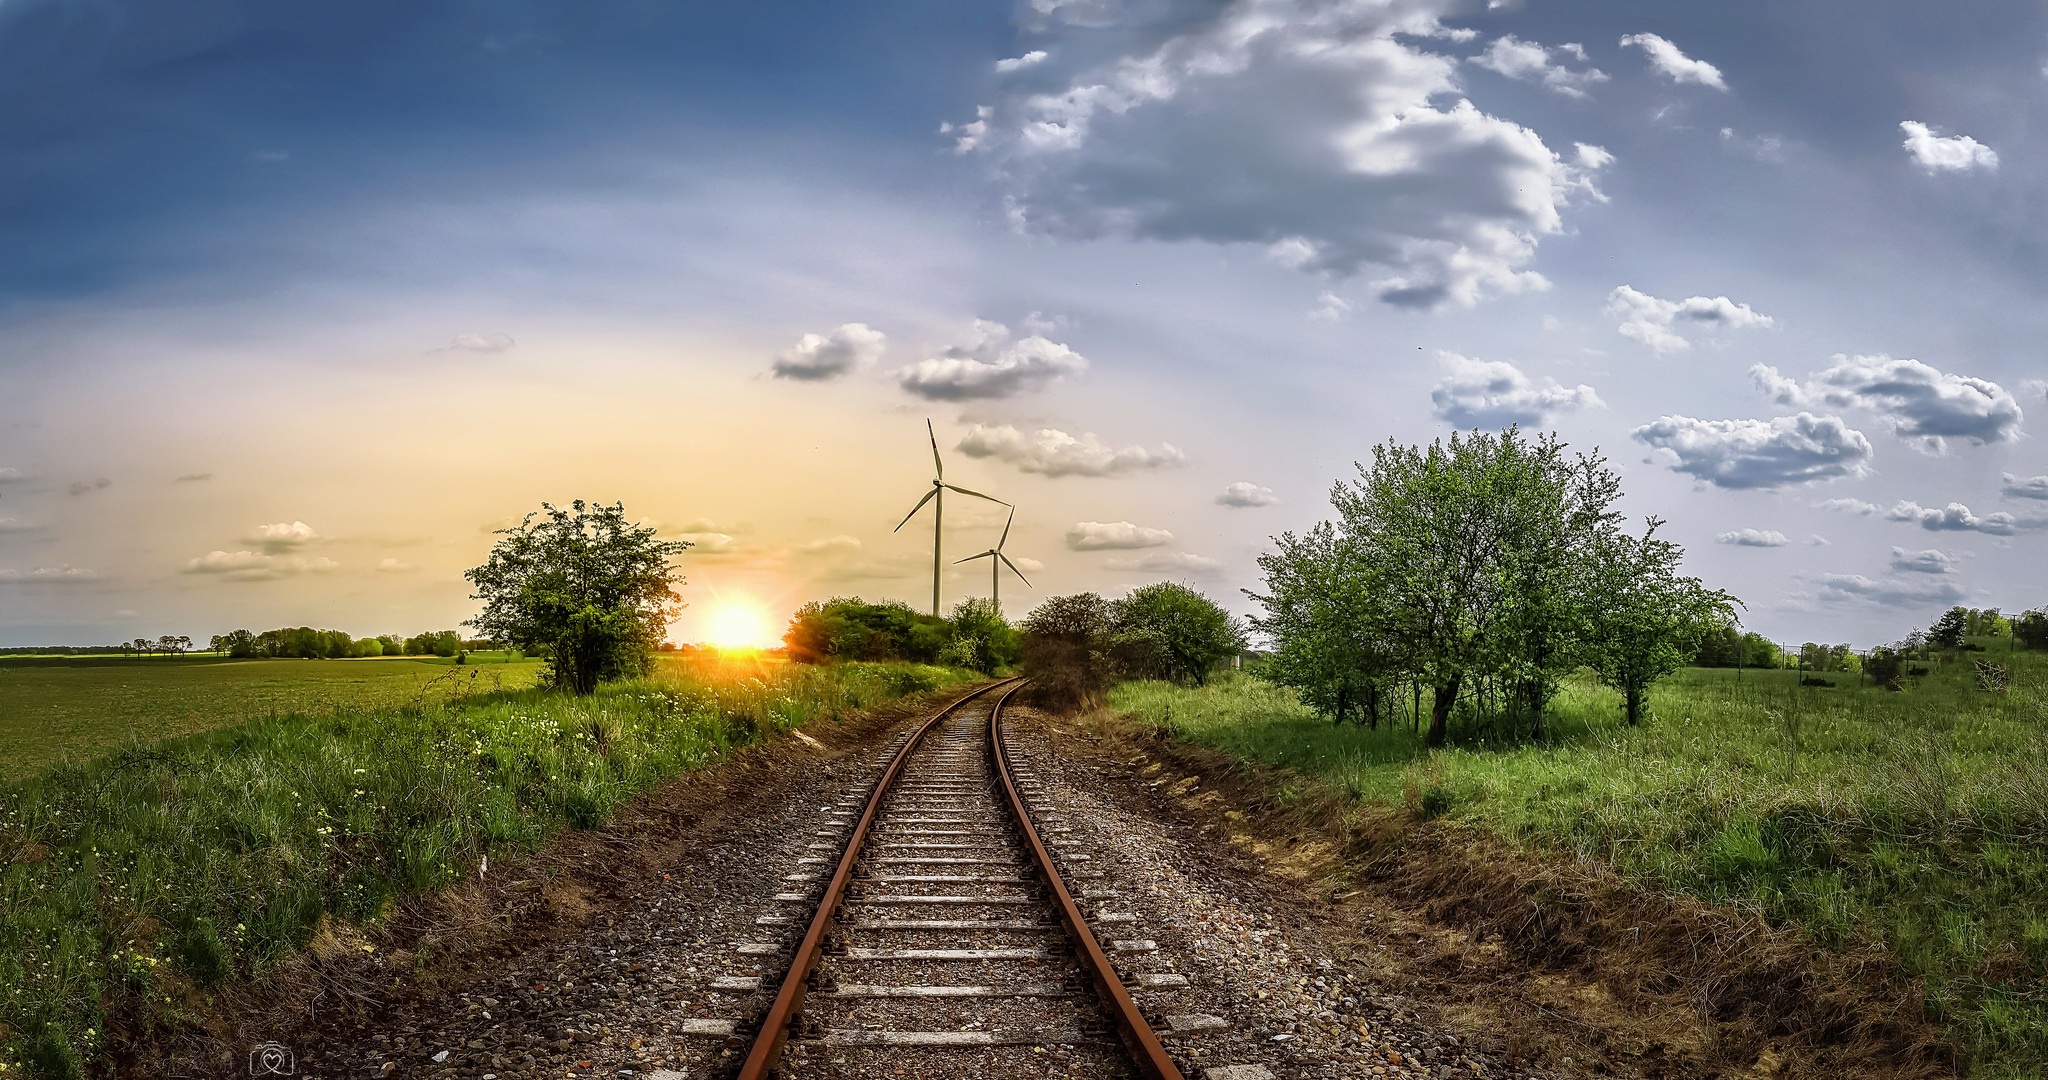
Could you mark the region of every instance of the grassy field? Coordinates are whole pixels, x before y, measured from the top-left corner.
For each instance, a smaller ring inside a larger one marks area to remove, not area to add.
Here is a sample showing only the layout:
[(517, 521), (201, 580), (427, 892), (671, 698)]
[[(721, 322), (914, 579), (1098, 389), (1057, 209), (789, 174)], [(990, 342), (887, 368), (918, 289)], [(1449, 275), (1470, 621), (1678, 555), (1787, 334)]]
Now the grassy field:
[(116, 747), (215, 729), (286, 712), (306, 713), (405, 706), (477, 690), (522, 689), (533, 685), (541, 668), (536, 661), (505, 663), (500, 653), (472, 666), (454, 667), (452, 660), (431, 657), (348, 660), (228, 660), (206, 657), (130, 659), (117, 657), (0, 657), (0, 783), (60, 762), (102, 756)]
[[(587, 699), (520, 689), (413, 704), (419, 672), (489, 670), (373, 661), (265, 662), (150, 672), (174, 685), (235, 687), (244, 706), (276, 715), (195, 735), (130, 745), (91, 759), (52, 767), (0, 788), (0, 1076), (67, 1077), (123, 1040), (144, 1043), (202, 990), (261, 972), (304, 946), (324, 918), (373, 925), (402, 897), (434, 889), (470, 872), (485, 853), (531, 850), (560, 828), (595, 825), (631, 795), (771, 732), (971, 677), (971, 673), (903, 664), (792, 665), (773, 662), (665, 659), (656, 677), (606, 686)], [(270, 681), (309, 671), (306, 711), (287, 711), (290, 695)], [(131, 667), (57, 674), (77, 680), (141, 681)], [(202, 691), (191, 689), (179, 708), (207, 717)], [(118, 738), (132, 718), (105, 725)]]
[(1688, 669), (1658, 687), (1652, 720), (1634, 730), (1620, 723), (1618, 697), (1585, 680), (1566, 686), (1546, 745), (1492, 746), (1473, 740), (1431, 754), (1407, 727), (1333, 727), (1298, 704), (1291, 693), (1242, 675), (1193, 690), (1155, 683), (1128, 683), (1112, 693), (1112, 706), (1244, 759), (1280, 765), (1358, 798), (1468, 822), (1527, 844), (1607, 860), (1641, 883), (1718, 901), (1751, 904), (1823, 944), (1880, 943), (1930, 988), (1930, 1006), (1986, 1077), (2041, 1077), (2048, 1054), (2048, 656), (1989, 653), (2015, 672), (2007, 695), (1979, 691), (1968, 659), (1945, 663), (1901, 694), (1857, 685), (1855, 676), (1834, 676), (1836, 688), (1801, 688), (1797, 673)]

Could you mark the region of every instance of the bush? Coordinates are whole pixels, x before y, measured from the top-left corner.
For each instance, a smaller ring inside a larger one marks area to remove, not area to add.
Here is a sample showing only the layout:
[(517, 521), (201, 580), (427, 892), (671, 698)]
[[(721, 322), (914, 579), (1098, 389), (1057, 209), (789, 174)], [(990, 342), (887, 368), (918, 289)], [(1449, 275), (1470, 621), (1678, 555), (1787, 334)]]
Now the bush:
[(1048, 598), (1023, 620), (1022, 658), (1025, 673), (1032, 680), (1027, 691), (1033, 701), (1055, 711), (1074, 711), (1092, 704), (1106, 687), (1110, 673), (1106, 649), (1111, 627), (1111, 609), (1109, 603), (1094, 592)]

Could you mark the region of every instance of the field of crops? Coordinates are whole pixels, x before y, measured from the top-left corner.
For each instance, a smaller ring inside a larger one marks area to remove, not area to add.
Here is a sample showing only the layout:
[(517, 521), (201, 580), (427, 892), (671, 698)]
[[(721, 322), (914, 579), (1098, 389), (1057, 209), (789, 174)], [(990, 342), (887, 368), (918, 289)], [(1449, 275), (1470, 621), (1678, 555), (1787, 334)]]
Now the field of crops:
[(1970, 654), (1950, 659), (1900, 693), (1859, 685), (1856, 675), (1833, 676), (1835, 688), (1801, 687), (1796, 671), (1686, 670), (1657, 688), (1651, 720), (1634, 730), (1621, 723), (1616, 695), (1584, 680), (1567, 684), (1545, 742), (1490, 745), (1476, 735), (1431, 754), (1406, 724), (1336, 728), (1298, 703), (1291, 692), (1243, 675), (1192, 690), (1159, 683), (1129, 683), (1112, 692), (1112, 706), (1239, 757), (1278, 765), (1360, 799), (1472, 824), (1530, 845), (1608, 861), (1651, 888), (1681, 890), (1713, 901), (1750, 903), (1823, 944), (1878, 943), (1928, 984), (1930, 1007), (1975, 1058), (1979, 1077), (2039, 1077), (2048, 1050), (2048, 656), (1990, 654), (2014, 672), (2004, 695), (1979, 690)]
[(534, 684), (541, 666), (533, 661), (504, 663), (501, 655), (482, 655), (474, 665), (455, 666), (450, 660), (432, 657), (355, 660), (230, 660), (207, 658), (17, 657), (0, 660), (0, 781), (23, 777), (53, 763), (102, 756), (115, 747), (218, 728), (278, 714), (395, 707), (484, 690), (523, 689)]
[[(633, 794), (712, 760), (728, 750), (796, 725), (971, 678), (973, 673), (901, 663), (794, 664), (664, 658), (653, 677), (608, 684), (587, 698), (534, 689), (484, 691), (494, 674), (530, 683), (533, 665), (426, 666), (406, 661), (333, 661), (35, 668), (12, 692), (116, 701), (122, 708), (102, 714), (74, 701), (63, 711), (64, 737), (46, 740), (43, 756), (72, 758), (0, 784), (0, 1076), (71, 1077), (96, 1056), (180, 1015), (190, 992), (258, 974), (303, 947), (324, 918), (374, 924), (396, 899), (441, 887), (472, 871), (486, 853), (528, 851), (562, 828), (595, 825)], [(139, 732), (212, 728), (177, 738), (130, 742)], [(174, 718), (159, 722), (147, 705), (160, 692)]]

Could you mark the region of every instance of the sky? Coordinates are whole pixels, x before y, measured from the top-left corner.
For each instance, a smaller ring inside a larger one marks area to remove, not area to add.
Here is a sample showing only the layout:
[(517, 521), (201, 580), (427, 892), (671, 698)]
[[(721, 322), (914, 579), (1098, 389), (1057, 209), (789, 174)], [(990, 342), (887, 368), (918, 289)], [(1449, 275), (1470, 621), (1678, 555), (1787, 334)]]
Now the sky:
[[(758, 609), (773, 629), (800, 602), (839, 594), (930, 603), (931, 512), (892, 532), (931, 482), (930, 420), (951, 482), (1016, 504), (1003, 602), (1014, 615), (1047, 595), (1185, 580), (1245, 613), (1270, 536), (1329, 517), (1328, 491), (1378, 444), (1516, 423), (1603, 453), (1625, 481), (1625, 513), (1662, 519), (1693, 573), (1743, 599), (1745, 624), (1780, 641), (1890, 642), (1952, 604), (2020, 609), (2048, 603), (2048, 454), (2032, 429), (2048, 415), (2047, 12), (2027, 2), (1648, 5), (1582, 0), (1121, 0), (521, 3), (6, 0), (0, 22), (0, 645), (83, 643), (289, 625), (401, 634), (453, 626), (477, 609), (462, 578), (502, 529), (545, 502), (613, 501), (691, 548), (677, 641), (698, 640), (727, 608)], [(1007, 510), (954, 495), (943, 535), (946, 601), (989, 592), (988, 562), (950, 563), (996, 544)]]

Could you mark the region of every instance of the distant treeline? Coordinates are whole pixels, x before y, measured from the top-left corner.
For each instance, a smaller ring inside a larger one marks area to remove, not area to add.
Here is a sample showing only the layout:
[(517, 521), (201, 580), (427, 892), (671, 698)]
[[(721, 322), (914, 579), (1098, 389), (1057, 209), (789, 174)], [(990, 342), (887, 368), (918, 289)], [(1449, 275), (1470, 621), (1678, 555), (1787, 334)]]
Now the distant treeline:
[(467, 650), (492, 647), (491, 641), (465, 640), (454, 630), (422, 633), (411, 637), (389, 635), (355, 638), (343, 631), (298, 627), (277, 629), (256, 633), (240, 629), (211, 638), (210, 650), (237, 658), (299, 658), (303, 659), (362, 658), (393, 655), (453, 657)]

